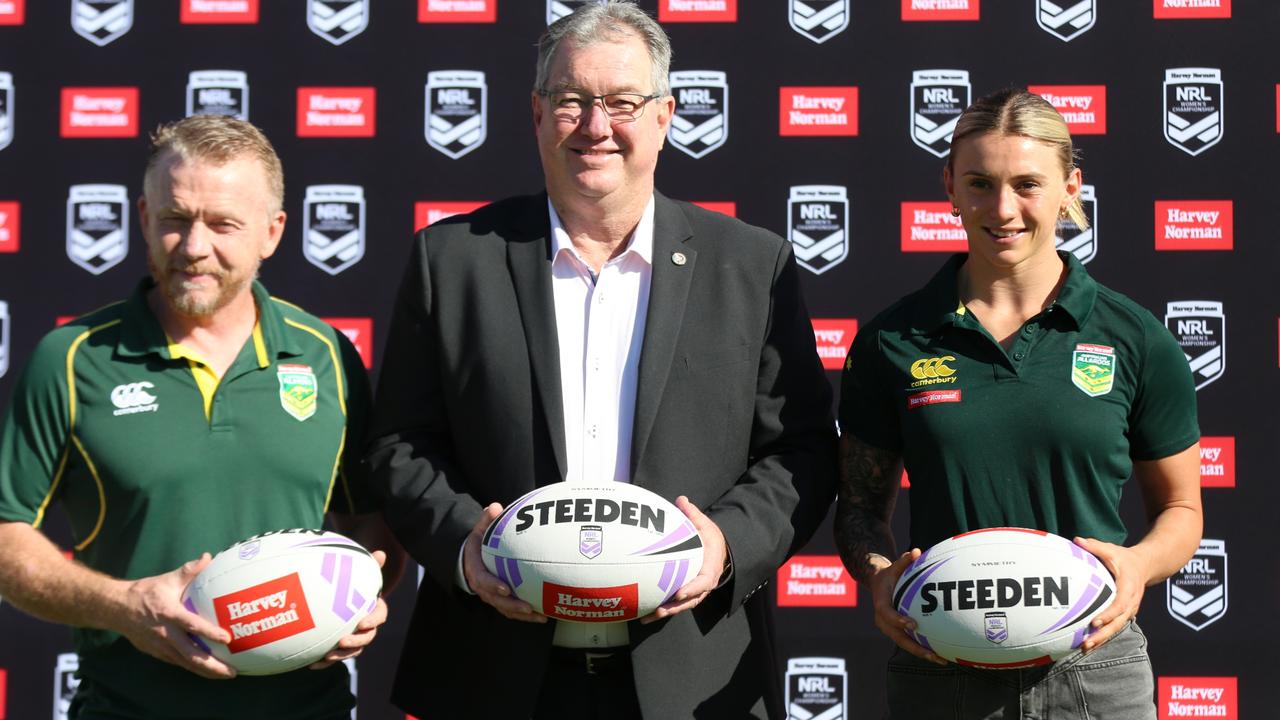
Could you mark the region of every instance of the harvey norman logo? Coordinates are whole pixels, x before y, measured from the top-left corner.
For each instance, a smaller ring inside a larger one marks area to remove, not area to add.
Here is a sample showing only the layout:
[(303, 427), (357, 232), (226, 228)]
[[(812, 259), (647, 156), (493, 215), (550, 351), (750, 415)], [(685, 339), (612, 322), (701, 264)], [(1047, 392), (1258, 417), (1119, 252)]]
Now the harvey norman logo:
[(1234, 436), (1202, 436), (1200, 440), (1200, 474), (1202, 487), (1236, 487), (1236, 452)]
[(418, 0), (418, 23), (496, 23), (497, 0)]
[(366, 369), (371, 369), (373, 365), (373, 349), (374, 345), (373, 330), (373, 319), (368, 317), (327, 317), (321, 319), (343, 334), (353, 345), (361, 358), (362, 362)]
[(256, 24), (259, 20), (259, 0), (182, 0), (180, 11), (180, 23), (185, 24)]
[(1194, 250), (1233, 250), (1233, 200), (1217, 201), (1205, 200), (1159, 201), (1155, 203), (1155, 249), (1161, 251)]
[(963, 21), (980, 20), (979, 0), (902, 0), (901, 7), (901, 20), (906, 21)]
[(1231, 0), (1153, 0), (1153, 18), (1158, 19), (1225, 19), (1231, 17)]
[(780, 87), (779, 92), (779, 135), (784, 136), (858, 136), (858, 88), (853, 86), (841, 87), (816, 87)]
[(371, 137), (375, 136), (376, 104), (376, 87), (298, 87), (297, 94), (296, 132), (299, 137)]
[(1106, 135), (1106, 87), (1102, 85), (1077, 85), (1068, 86), (1046, 85), (1027, 86), (1028, 91), (1042, 96), (1056, 108), (1066, 122), (1072, 135)]
[(815, 337), (816, 348), (825, 370), (842, 370), (849, 347), (857, 332), (858, 324), (857, 319), (822, 319), (816, 318), (812, 320)]
[(856, 583), (846, 570), (838, 556), (799, 555), (793, 557), (777, 571), (777, 606), (782, 607), (855, 607), (857, 603)]
[(951, 214), (951, 205), (946, 202), (901, 202), (901, 243), (900, 248), (902, 252), (964, 252), (968, 250), (967, 236), (960, 218)]
[(20, 248), (20, 214), (21, 204), (15, 201), (0, 201), (0, 253), (16, 253)]
[(414, 230), (416, 231), (452, 216), (469, 213), (488, 204), (488, 201), (419, 201), (414, 204)]
[(228, 648), (233, 655), (308, 631), (315, 626), (297, 572), (226, 595), (212, 598), (217, 623), (233, 636)]
[(60, 136), (66, 138), (117, 138), (136, 137), (138, 133), (138, 115), (139, 91), (137, 87), (64, 87), (61, 91), (61, 121)]
[(638, 585), (634, 583), (620, 586), (593, 588), (584, 588), (560, 585), (552, 582), (543, 582), (543, 613), (549, 617), (581, 622), (615, 622), (635, 619), (638, 615)]
[(1159, 720), (1174, 720), (1180, 718), (1220, 718), (1224, 720), (1238, 720), (1237, 699), (1237, 677), (1159, 677), (1158, 682), (1158, 702)]
[(658, 21), (665, 22), (736, 22), (738, 0), (660, 0), (658, 11)]
[(25, 21), (25, 0), (0, 0), (0, 26), (13, 25), (22, 25)]

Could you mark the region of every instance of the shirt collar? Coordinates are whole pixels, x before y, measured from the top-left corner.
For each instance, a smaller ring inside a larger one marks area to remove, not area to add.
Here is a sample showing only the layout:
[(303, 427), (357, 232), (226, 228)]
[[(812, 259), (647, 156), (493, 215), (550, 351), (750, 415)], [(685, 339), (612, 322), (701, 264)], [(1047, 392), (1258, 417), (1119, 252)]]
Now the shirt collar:
[[(952, 256), (920, 292), (920, 300), (916, 305), (912, 326), (918, 333), (929, 333), (946, 324), (957, 325), (965, 314), (965, 310), (959, 299), (958, 282), (958, 271), (968, 257), (966, 253), (960, 253)], [(1067, 275), (1054, 305), (1067, 313), (1075, 322), (1078, 327), (1083, 327), (1092, 311), (1097, 295), (1097, 283), (1089, 275), (1078, 259), (1071, 252), (1057, 251), (1067, 268)]]
[[(147, 302), (147, 294), (156, 284), (150, 276), (142, 279), (126, 302), (122, 327), (116, 351), (123, 356), (139, 356), (155, 354), (168, 359), (175, 359), (170, 352), (170, 342)], [(300, 349), (288, 341), (288, 336), (283, 330), (283, 319), (280, 311), (264, 287), (255, 280), (251, 288), (258, 311), (258, 319), (251, 338), (259, 366), (268, 367), (271, 358), (279, 354), (290, 355), (300, 354)]]
[[(654, 242), (654, 232), (655, 200), (651, 195), (637, 225), (627, 242), (627, 248), (615, 259), (619, 259), (628, 254), (633, 254), (651, 266)], [(546, 202), (550, 219), (551, 241), (551, 252), (553, 261), (560, 256), (562, 250), (568, 251), (572, 256), (581, 260), (549, 197)]]

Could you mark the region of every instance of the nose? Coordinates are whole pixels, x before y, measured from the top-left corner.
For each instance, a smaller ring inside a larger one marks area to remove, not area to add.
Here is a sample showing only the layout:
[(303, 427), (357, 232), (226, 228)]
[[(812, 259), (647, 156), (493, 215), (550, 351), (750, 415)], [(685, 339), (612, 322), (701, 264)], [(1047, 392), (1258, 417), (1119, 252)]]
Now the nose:
[(997, 198), (994, 209), (998, 218), (1002, 220), (1008, 220), (1016, 218), (1019, 198), (1014, 188), (1005, 186), (1001, 188)]
[(195, 221), (189, 225), (179, 244), (178, 249), (183, 255), (190, 259), (200, 259), (210, 254), (212, 246), (212, 232), (203, 222)]
[(595, 99), (588, 108), (584, 109), (584, 113), (579, 122), (579, 131), (584, 133), (593, 138), (605, 138), (611, 136), (613, 126), (612, 121), (606, 112), (603, 105), (603, 99)]

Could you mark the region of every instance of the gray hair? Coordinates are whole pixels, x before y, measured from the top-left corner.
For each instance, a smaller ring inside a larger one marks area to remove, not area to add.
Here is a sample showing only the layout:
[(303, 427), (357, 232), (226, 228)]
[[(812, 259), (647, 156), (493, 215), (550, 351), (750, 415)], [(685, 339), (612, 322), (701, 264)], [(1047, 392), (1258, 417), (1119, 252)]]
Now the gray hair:
[(551, 24), (538, 42), (538, 60), (534, 90), (545, 90), (551, 62), (562, 41), (567, 39), (581, 48), (601, 42), (616, 40), (629, 35), (637, 36), (645, 42), (650, 57), (653, 92), (663, 97), (670, 95), (669, 74), (672, 52), (669, 38), (661, 26), (650, 16), (629, 0), (603, 0), (599, 2), (581, 6), (572, 13)]
[(195, 115), (178, 121), (161, 125), (151, 135), (152, 151), (148, 161), (144, 178), (144, 187), (149, 183), (153, 172), (163, 157), (172, 152), (184, 161), (198, 160), (220, 166), (246, 156), (259, 160), (266, 177), (269, 193), (268, 211), (274, 214), (283, 208), (284, 182), (282, 164), (272, 145), (260, 129), (248, 122), (224, 115)]

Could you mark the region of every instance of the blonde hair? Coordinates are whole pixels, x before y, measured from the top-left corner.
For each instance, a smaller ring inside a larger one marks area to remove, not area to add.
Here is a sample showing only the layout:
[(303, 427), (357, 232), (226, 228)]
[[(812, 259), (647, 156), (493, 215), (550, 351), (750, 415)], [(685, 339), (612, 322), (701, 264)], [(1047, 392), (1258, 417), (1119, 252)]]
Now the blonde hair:
[[(964, 111), (958, 119), (951, 141), (952, 152), (948, 158), (948, 166), (953, 167), (954, 149), (963, 138), (988, 133), (1026, 137), (1052, 147), (1056, 151), (1064, 171), (1064, 177), (1069, 176), (1076, 167), (1077, 153), (1074, 148), (1067, 124), (1057, 110), (1041, 96), (1022, 89), (1010, 88), (979, 98)], [(1078, 227), (1085, 229), (1090, 225), (1082, 203), (1078, 195), (1067, 208), (1067, 215)]]
[(170, 151), (185, 161), (197, 160), (222, 165), (245, 156), (257, 159), (265, 173), (270, 194), (268, 211), (273, 214), (283, 208), (284, 182), (282, 164), (271, 143), (257, 127), (248, 122), (224, 115), (196, 115), (174, 122), (160, 125), (151, 135), (152, 151), (148, 161), (144, 178), (144, 187), (148, 186), (154, 169)]

